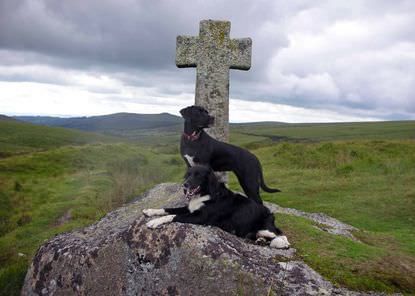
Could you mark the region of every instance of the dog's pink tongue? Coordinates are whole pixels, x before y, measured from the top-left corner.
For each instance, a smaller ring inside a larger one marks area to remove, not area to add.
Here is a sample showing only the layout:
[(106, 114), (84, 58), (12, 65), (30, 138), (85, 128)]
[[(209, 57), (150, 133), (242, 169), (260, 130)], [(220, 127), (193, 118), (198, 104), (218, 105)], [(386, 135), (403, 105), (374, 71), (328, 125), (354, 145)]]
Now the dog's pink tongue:
[(192, 198), (193, 197), (197, 194), (200, 188), (199, 185), (198, 187), (193, 189), (194, 190), (190, 189), (186, 190), (185, 196), (187, 200), (188, 198), (189, 202)]

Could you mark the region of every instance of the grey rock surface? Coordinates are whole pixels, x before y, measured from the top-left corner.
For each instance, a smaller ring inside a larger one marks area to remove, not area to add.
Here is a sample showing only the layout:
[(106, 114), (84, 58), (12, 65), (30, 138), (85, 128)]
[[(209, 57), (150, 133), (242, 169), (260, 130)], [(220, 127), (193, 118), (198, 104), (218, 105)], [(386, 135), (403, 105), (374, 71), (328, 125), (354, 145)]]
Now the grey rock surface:
[(285, 208), (273, 203), (265, 202), (264, 204), (270, 209), (272, 213), (282, 213), (291, 215), (296, 216), (303, 217), (317, 223), (317, 227), (321, 230), (326, 231), (332, 234), (341, 235), (356, 241), (359, 240), (353, 236), (352, 231), (357, 231), (358, 229), (352, 226), (342, 222), (323, 213), (310, 213), (291, 208)]
[(22, 295), (240, 295), (361, 295), (360, 293), (337, 288), (323, 278), (303, 262), (295, 259), (295, 250), (277, 250), (264, 246), (259, 246), (213, 227), (206, 227), (188, 224), (172, 223), (155, 230), (148, 229), (144, 224), (149, 218), (142, 217), (143, 208), (158, 208), (164, 206), (177, 206), (185, 203), (179, 184), (160, 184), (141, 197), (129, 204), (110, 213), (98, 222), (84, 229), (56, 236), (39, 248), (28, 271), (22, 291)]
[(186, 67), (197, 67), (196, 76), (195, 104), (206, 108), (215, 118), (215, 123), (213, 127), (207, 130), (210, 135), (219, 140), (227, 142), (229, 135), (229, 69), (249, 70), (251, 65), (252, 40), (250, 38), (234, 39), (230, 39), (230, 29), (231, 23), (227, 21), (202, 20), (200, 23), (200, 31), (199, 36), (178, 36), (176, 44), (176, 65), (181, 68)]

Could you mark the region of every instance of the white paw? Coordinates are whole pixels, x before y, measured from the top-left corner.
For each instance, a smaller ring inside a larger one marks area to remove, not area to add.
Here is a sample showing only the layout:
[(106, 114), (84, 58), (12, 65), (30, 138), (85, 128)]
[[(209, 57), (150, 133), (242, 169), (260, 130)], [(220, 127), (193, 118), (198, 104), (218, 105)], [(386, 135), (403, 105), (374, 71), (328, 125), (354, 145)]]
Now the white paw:
[(150, 228), (154, 229), (160, 226), (162, 224), (157, 220), (159, 219), (154, 219), (146, 223), (146, 225), (149, 229)]
[(172, 222), (172, 221), (175, 216), (176, 215), (169, 215), (165, 216), (151, 220), (148, 222), (146, 224), (147, 227), (154, 229), (164, 224)]
[(156, 216), (160, 216), (165, 215), (167, 214), (165, 210), (163, 209), (145, 209), (142, 211), (145, 216), (149, 217)]
[(287, 249), (290, 247), (290, 243), (288, 241), (286, 236), (277, 236), (271, 241), (270, 246), (271, 247), (279, 249)]

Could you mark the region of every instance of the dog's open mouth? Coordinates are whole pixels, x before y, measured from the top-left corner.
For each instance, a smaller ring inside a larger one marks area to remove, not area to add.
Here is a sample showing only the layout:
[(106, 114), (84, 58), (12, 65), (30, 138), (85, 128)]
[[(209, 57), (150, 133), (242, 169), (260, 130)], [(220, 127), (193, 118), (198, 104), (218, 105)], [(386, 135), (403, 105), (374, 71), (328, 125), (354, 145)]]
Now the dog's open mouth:
[(200, 186), (198, 186), (192, 189), (188, 188), (184, 188), (184, 193), (187, 200), (191, 200), (194, 196), (198, 194), (200, 190)]

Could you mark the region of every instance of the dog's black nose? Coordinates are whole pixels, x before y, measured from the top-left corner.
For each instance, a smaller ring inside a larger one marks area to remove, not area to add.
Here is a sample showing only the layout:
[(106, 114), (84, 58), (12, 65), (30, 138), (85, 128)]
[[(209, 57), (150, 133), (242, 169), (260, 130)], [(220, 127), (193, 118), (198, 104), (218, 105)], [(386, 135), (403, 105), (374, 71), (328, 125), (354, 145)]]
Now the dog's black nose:
[(186, 182), (185, 181), (182, 185), (184, 189), (188, 189), (189, 188), (189, 184)]

